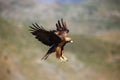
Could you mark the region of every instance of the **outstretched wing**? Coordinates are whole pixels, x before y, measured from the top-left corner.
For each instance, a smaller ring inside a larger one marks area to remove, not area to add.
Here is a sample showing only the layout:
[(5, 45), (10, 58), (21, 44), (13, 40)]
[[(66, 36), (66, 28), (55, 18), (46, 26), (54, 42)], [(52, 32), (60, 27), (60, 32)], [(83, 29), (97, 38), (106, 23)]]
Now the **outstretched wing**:
[(61, 40), (61, 38), (55, 34), (54, 35), (54, 31), (49, 31), (45, 30), (42, 26), (40, 27), (36, 22), (35, 24), (31, 24), (33, 25), (28, 27), (32, 28), (30, 30), (31, 32), (35, 37), (37, 39), (41, 42), (45, 44), (46, 45), (50, 46), (54, 44), (59, 43)]
[(62, 19), (61, 18), (61, 23), (59, 19), (57, 24), (56, 22), (56, 25), (57, 31), (63, 31), (67, 33), (69, 32), (69, 29), (67, 27), (66, 22), (62, 21), (64, 20)]

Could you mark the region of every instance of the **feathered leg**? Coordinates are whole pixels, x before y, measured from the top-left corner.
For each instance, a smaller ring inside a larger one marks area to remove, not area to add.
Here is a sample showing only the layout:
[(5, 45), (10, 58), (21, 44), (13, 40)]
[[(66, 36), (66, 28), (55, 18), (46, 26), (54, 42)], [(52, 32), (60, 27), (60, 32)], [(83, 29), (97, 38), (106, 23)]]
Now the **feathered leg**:
[(61, 53), (61, 49), (62, 48), (58, 47), (56, 49), (56, 58), (60, 59)]
[(56, 58), (60, 59), (61, 62), (63, 62), (63, 58), (61, 56), (61, 47), (57, 47), (56, 50)]
[(62, 49), (61, 57), (65, 63), (67, 61), (69, 60), (64, 56), (64, 51)]
[(63, 57), (64, 53), (64, 51), (60, 48), (62, 47), (57, 47), (56, 50), (56, 58), (60, 59), (61, 62), (66, 62), (67, 60), (67, 59), (64, 55)]

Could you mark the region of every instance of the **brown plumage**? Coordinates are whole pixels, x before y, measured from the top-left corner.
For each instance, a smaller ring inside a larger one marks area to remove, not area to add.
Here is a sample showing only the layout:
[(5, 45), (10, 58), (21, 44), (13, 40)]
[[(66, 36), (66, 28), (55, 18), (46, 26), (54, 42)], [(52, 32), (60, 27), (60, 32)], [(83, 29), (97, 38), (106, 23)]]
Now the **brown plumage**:
[(43, 28), (42, 26), (40, 27), (37, 23), (33, 24), (31, 24), (33, 25), (29, 27), (32, 29), (30, 29), (32, 34), (34, 35), (36, 39), (37, 39), (44, 44), (48, 46), (50, 46), (50, 48), (47, 52), (42, 59), (42, 60), (46, 60), (51, 53), (56, 52), (56, 58), (60, 59), (62, 61), (67, 61), (67, 59), (64, 55), (64, 50), (63, 52), (65, 44), (69, 42), (72, 42), (71, 38), (67, 37), (66, 36), (69, 31), (69, 29), (68, 29), (65, 21), (64, 23), (62, 18), (60, 23), (60, 21), (59, 19), (57, 24), (56, 22), (56, 30), (52, 30), (48, 31)]

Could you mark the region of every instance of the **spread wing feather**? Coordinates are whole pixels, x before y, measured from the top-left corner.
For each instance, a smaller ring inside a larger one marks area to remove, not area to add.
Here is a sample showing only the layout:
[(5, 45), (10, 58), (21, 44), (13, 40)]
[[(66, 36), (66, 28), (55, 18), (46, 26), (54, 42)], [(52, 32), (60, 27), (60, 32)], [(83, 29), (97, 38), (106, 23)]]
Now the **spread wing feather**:
[(32, 28), (30, 30), (31, 32), (35, 37), (37, 39), (41, 42), (45, 44), (45, 45), (52, 46), (54, 44), (61, 42), (61, 38), (54, 33), (54, 31), (49, 31), (45, 30), (42, 26), (40, 27), (36, 22), (35, 24), (31, 24), (33, 25), (28, 27)]
[(68, 34), (69, 30), (67, 27), (66, 22), (62, 21), (64, 20), (62, 19), (61, 18), (61, 23), (59, 19), (57, 24), (56, 22), (56, 25), (57, 31), (66, 31)]

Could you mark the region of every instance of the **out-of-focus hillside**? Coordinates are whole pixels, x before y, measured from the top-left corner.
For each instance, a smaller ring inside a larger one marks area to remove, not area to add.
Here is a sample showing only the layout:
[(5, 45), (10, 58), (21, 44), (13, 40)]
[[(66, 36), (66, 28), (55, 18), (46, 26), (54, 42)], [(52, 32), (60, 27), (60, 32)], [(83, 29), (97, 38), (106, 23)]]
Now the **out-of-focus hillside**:
[[(120, 31), (119, 33), (120, 27), (119, 21), (120, 17), (120, 11), (119, 6), (117, 0), (90, 0), (86, 2), (78, 4), (58, 4), (60, 3), (44, 4), (31, 0), (10, 0), (6, 1), (2, 0), (0, 2), (0, 80), (119, 80), (120, 68), (119, 70), (120, 64)], [(65, 63), (61, 63), (55, 58), (55, 54), (53, 54), (49, 57), (47, 61), (40, 62), (40, 59), (45, 53), (47, 51), (48, 47), (35, 40), (33, 36), (30, 34), (28, 26), (35, 22), (37, 22), (42, 25), (49, 29), (55, 29), (55, 23), (61, 17), (65, 19), (70, 29), (70, 33), (68, 36), (72, 37), (74, 44), (67, 44), (65, 47), (65, 54), (69, 61)]]
[[(32, 23), (33, 21), (36, 22), (42, 23), (43, 26), (47, 26), (51, 28), (51, 26), (55, 26), (53, 23), (60, 18), (63, 18), (67, 20), (68, 23), (69, 21), (69, 26), (71, 30), (72, 33), (82, 33), (86, 34), (86, 33), (90, 34), (99, 33), (103, 31), (104, 32), (106, 32), (106, 30), (111, 30), (116, 29), (116, 30), (120, 28), (119, 25), (120, 27), (119, 19), (120, 21), (120, 12), (119, 5), (116, 5), (120, 2), (109, 0), (111, 1), (103, 0), (89, 0), (81, 4), (57, 4), (59, 3), (45, 4), (44, 2), (44, 4), (39, 1), (35, 0), (36, 1), (28, 0), (22, 1), (10, 0), (6, 2), (4, 0), (0, 2), (1, 6), (1, 16), (8, 20), (9, 19), (11, 19), (15, 21), (17, 20), (17, 21), (28, 24)], [(28, 15), (25, 15), (26, 14)]]
[[(34, 38), (27, 31), (22, 29), (18, 27), (15, 27), (18, 25), (12, 24), (10, 22), (3, 19), (0, 20), (1, 24), (0, 23), (1, 28), (0, 45), (0, 57), (1, 55), (0, 61), (1, 65), (0, 66), (1, 67), (0, 74), (0, 79), (3, 80), (30, 80), (37, 79), (35, 80), (43, 79), (47, 80), (47, 79), (51, 80), (55, 79), (60, 80), (64, 79), (69, 80), (69, 79), (73, 80), (77, 80), (81, 79), (86, 80), (84, 79), (94, 80), (98, 79), (103, 80), (113, 80), (111, 79), (119, 80), (119, 76), (120, 72), (119, 67), (120, 56), (120, 52), (119, 48), (120, 48), (119, 44), (110, 43), (105, 41), (103, 41), (100, 39), (96, 39), (96, 37), (79, 35), (71, 35), (72, 39), (73, 37), (74, 43), (70, 44), (65, 47), (65, 54), (69, 59), (69, 61), (65, 63), (61, 63), (56, 59), (54, 54), (49, 57), (47, 61), (43, 62), (40, 62), (40, 59), (43, 55), (47, 49), (48, 48), (42, 45), (43, 44), (38, 44), (37, 40), (34, 40)], [(7, 29), (6, 26), (9, 25)], [(51, 77), (54, 75), (56, 77)]]

